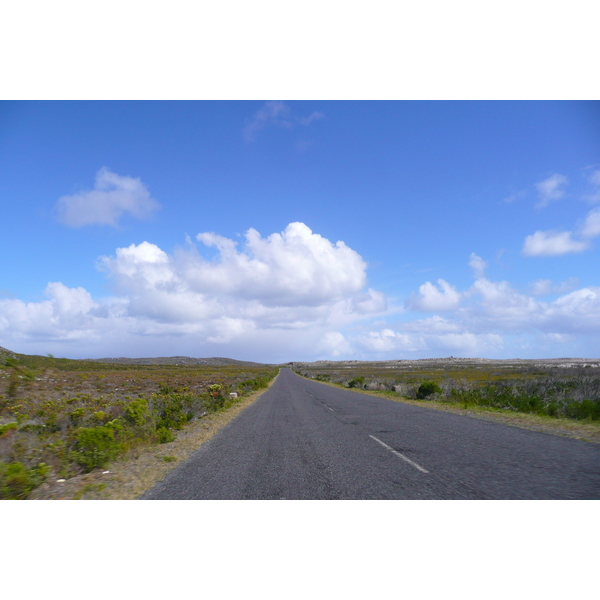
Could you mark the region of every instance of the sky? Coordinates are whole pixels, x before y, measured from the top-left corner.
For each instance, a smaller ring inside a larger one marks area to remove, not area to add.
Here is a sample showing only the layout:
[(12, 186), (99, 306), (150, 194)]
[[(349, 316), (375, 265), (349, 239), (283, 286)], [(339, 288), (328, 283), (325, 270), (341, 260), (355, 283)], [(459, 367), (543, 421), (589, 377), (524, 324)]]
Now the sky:
[(263, 362), (333, 359), (381, 360), (453, 356), (499, 358), (596, 357), (600, 356), (600, 102), (588, 101), (252, 101), (4, 101), (0, 103), (0, 250), (4, 258), (0, 272), (0, 345), (17, 352), (78, 358), (129, 356), (221, 356)]

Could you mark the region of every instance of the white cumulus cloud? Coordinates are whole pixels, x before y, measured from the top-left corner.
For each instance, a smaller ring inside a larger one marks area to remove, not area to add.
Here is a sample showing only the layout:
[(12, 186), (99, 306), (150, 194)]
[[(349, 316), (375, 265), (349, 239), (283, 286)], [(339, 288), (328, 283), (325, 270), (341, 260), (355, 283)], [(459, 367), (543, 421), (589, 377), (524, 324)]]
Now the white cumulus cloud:
[(58, 200), (56, 207), (58, 218), (63, 224), (72, 227), (80, 227), (93, 224), (116, 226), (123, 215), (128, 214), (138, 219), (143, 219), (148, 217), (160, 207), (159, 203), (151, 197), (149, 191), (139, 178), (120, 176), (104, 167), (97, 172), (94, 189), (83, 191), (78, 194), (63, 196)]
[(437, 286), (428, 281), (419, 287), (419, 295), (412, 294), (406, 304), (407, 308), (420, 311), (431, 312), (452, 310), (456, 309), (460, 305), (461, 295), (456, 289), (443, 279), (437, 279)]
[(100, 257), (96, 266), (111, 279), (114, 296), (96, 301), (84, 288), (68, 288), (60, 283), (50, 283), (46, 290), (47, 301), (27, 304), (17, 299), (0, 299), (0, 340), (9, 348), (12, 342), (39, 344), (43, 340), (76, 345), (84, 356), (98, 355), (99, 348), (113, 344), (108, 354), (126, 355), (126, 347), (135, 355), (187, 354), (194, 356), (229, 355), (233, 357), (270, 357), (289, 360), (302, 355), (342, 356), (352, 353), (351, 345), (339, 328), (388, 310), (385, 294), (366, 287), (366, 262), (342, 241), (333, 242), (313, 232), (304, 223), (291, 223), (282, 232), (263, 237), (254, 229), (248, 230), (242, 244), (213, 233), (199, 233), (197, 238), (202, 244), (217, 248), (217, 255), (211, 259), (204, 258), (193, 243), (170, 254), (149, 241), (116, 249), (113, 256)]
[(595, 237), (600, 236), (600, 208), (597, 208), (590, 211), (586, 217), (585, 221), (581, 230), (581, 236), (587, 238), (591, 238)]
[(568, 231), (536, 231), (535, 233), (526, 237), (522, 251), (522, 255), (531, 257), (538, 256), (557, 256), (572, 253), (578, 253), (587, 250), (590, 246), (588, 242), (584, 241), (579, 241), (572, 238), (572, 232)]

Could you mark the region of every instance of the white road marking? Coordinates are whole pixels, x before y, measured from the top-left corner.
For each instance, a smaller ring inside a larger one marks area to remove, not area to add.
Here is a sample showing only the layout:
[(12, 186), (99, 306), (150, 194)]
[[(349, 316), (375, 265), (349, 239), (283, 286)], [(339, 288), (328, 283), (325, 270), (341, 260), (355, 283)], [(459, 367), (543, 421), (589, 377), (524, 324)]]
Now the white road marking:
[[(304, 391), (308, 394), (314, 398), (318, 400), (318, 398), (310, 392), (309, 391), (305, 389)], [(334, 412), (334, 409), (331, 408), (322, 402), (323, 405), (331, 411)]]
[(424, 473), (430, 473), (428, 471), (399, 452), (395, 450), (377, 438), (371, 435), (368, 436), (393, 453), (407, 462), (419, 470)]

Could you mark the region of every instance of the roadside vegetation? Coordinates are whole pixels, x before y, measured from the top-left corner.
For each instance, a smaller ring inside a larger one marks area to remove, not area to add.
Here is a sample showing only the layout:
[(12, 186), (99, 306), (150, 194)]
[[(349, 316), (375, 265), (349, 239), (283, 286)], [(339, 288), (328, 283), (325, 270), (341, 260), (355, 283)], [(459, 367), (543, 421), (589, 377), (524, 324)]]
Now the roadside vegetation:
[(4, 353), (0, 358), (0, 499), (25, 499), (48, 478), (68, 479), (80, 474), (106, 468), (112, 461), (133, 449), (171, 442), (187, 424), (212, 413), (223, 411), (242, 401), (245, 395), (266, 387), (279, 370), (268, 366), (182, 366), (120, 365)]
[(495, 363), (487, 364), (437, 364), (433, 362), (428, 366), (396, 366), (361, 363), (353, 365), (306, 363), (296, 363), (294, 368), (299, 374), (316, 380), (332, 382), (348, 388), (356, 388), (370, 391), (391, 392), (407, 399), (426, 402), (434, 401), (465, 408), (474, 407), (488, 407), (494, 409), (588, 422), (600, 422), (600, 369), (591, 366), (543, 367), (524, 364), (499, 365)]

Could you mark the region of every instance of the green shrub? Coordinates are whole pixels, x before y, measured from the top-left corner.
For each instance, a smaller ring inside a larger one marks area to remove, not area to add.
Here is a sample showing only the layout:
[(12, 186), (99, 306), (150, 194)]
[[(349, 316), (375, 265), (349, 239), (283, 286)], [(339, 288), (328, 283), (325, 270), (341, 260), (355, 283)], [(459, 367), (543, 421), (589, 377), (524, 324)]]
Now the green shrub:
[(0, 497), (4, 499), (25, 499), (31, 491), (32, 487), (29, 472), (25, 466), (20, 462), (13, 462), (8, 464), (4, 463), (0, 463)]
[(191, 394), (183, 394), (173, 393), (167, 396), (155, 397), (154, 403), (156, 416), (158, 416), (157, 429), (163, 427), (169, 429), (181, 429), (189, 420), (189, 411), (185, 409), (191, 404), (193, 400)]
[(114, 429), (106, 426), (100, 426), (96, 427), (79, 429), (75, 434), (76, 440), (75, 450), (73, 454), (74, 460), (88, 472), (98, 467), (105, 467), (108, 462), (115, 459), (121, 451), (120, 445), (115, 438)]
[(171, 431), (165, 427), (159, 427), (157, 430), (158, 439), (159, 443), (168, 443), (174, 441), (175, 437), (172, 431)]
[(331, 376), (328, 374), (318, 374), (315, 376), (315, 380), (320, 381), (329, 381), (331, 380)]
[(220, 410), (224, 407), (225, 399), (223, 392), (223, 387), (219, 384), (213, 384), (207, 387), (207, 397), (204, 402), (204, 406), (206, 410), (210, 413)]
[(424, 399), (429, 396), (436, 393), (441, 393), (442, 389), (433, 381), (426, 381), (421, 384), (418, 389), (416, 395), (417, 399)]
[(127, 420), (138, 426), (143, 426), (146, 422), (148, 415), (148, 404), (144, 397), (129, 403), (125, 408), (125, 413)]
[(45, 463), (41, 463), (36, 467), (30, 470), (19, 461), (10, 463), (0, 463), (0, 499), (25, 499), (30, 494), (32, 490), (43, 482), (48, 477), (49, 469)]
[(0, 437), (1, 437), (8, 432), (8, 431), (13, 430), (18, 428), (18, 423), (14, 422), (13, 422), (2, 425), (0, 425)]
[(362, 388), (364, 385), (365, 380), (364, 376), (358, 376), (348, 382), (348, 387), (353, 388)]
[(83, 407), (79, 407), (70, 412), (69, 415), (70, 418), (72, 423), (76, 425), (80, 423), (83, 419), (85, 415), (85, 410)]

